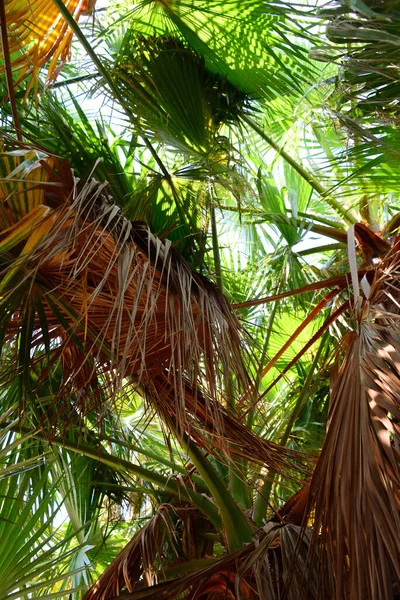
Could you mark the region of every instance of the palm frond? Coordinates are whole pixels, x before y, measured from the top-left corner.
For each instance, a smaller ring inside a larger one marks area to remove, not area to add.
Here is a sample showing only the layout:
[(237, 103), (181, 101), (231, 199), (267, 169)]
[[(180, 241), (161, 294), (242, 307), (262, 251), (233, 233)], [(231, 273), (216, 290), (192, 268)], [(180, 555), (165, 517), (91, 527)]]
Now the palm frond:
[(328, 21), (326, 36), (334, 44), (312, 51), (317, 58), (328, 61), (342, 61), (344, 55), (345, 59), (341, 70), (339, 84), (342, 94), (351, 99), (358, 112), (365, 116), (374, 115), (383, 122), (391, 122), (398, 125), (398, 98), (400, 89), (399, 74), (399, 17), (397, 1), (378, 3), (372, 0), (354, 4), (346, 0), (337, 0), (320, 12)]
[(377, 268), (368, 296), (361, 308), (355, 308), (358, 322), (358, 332), (350, 333), (344, 341), (344, 359), (331, 380), (331, 400), (326, 439), (311, 482), (308, 512), (313, 511), (314, 531), (314, 546), (319, 545), (322, 550), (319, 577), (320, 593), (333, 593), (336, 598), (355, 597), (369, 597), (392, 598), (394, 582), (400, 583), (398, 556), (400, 552), (399, 483), (399, 382), (398, 359), (400, 347), (398, 325), (399, 303), (397, 294), (400, 250), (398, 240)]
[[(47, 282), (44, 296), (62, 312), (66, 310), (75, 335), (98, 348), (99, 354), (110, 352), (107, 360), (118, 357), (122, 377), (128, 373), (141, 379), (141, 374), (160, 371), (166, 368), (177, 370), (188, 361), (184, 368), (196, 380), (199, 368), (188, 364), (203, 344), (207, 357), (205, 366), (211, 383), (218, 375), (217, 362), (213, 359), (211, 347), (219, 353), (222, 347), (233, 349), (232, 343), (226, 338), (228, 333), (238, 346), (231, 356), (236, 356), (236, 369), (241, 369), (238, 351), (240, 345), (234, 316), (229, 316), (228, 304), (212, 285), (191, 272), (185, 261), (171, 248), (170, 243), (155, 239), (143, 223), (132, 224), (120, 215), (120, 211), (107, 197), (106, 187), (91, 180), (84, 182), (75, 182), (66, 162), (56, 162), (59, 172), (55, 171), (53, 158), (41, 155), (32, 166), (28, 161), (30, 156), (25, 153), (26, 158), (15, 170), (23, 175), (12, 179), (8, 176), (2, 185), (13, 220), (24, 214), (25, 220), (10, 222), (1, 244), (3, 254), (9, 262), (9, 251), (24, 239), (27, 244), (3, 282), (3, 291), (15, 270), (22, 271), (24, 261), (35, 261), (30, 265), (36, 272), (40, 271)], [(62, 287), (62, 269), (70, 273), (72, 255), (78, 257), (70, 276), (75, 278)], [(118, 307), (105, 295), (113, 280), (117, 287)], [(86, 329), (79, 315), (82, 309), (97, 321)], [(107, 331), (120, 330), (122, 321), (129, 323), (127, 332), (120, 331), (107, 341)], [(31, 171), (47, 180), (44, 186), (34, 184)], [(200, 326), (189, 341), (189, 322)], [(106, 258), (108, 267), (106, 276), (95, 277), (100, 272)], [(189, 298), (193, 296), (193, 313), (187, 311)], [(31, 227), (40, 222), (40, 229), (30, 236)], [(154, 287), (155, 297), (149, 297), (149, 285)], [(111, 319), (117, 319), (119, 326), (111, 328)], [(52, 283), (59, 294), (51, 293)], [(209, 337), (214, 328), (215, 342)], [(25, 283), (26, 275), (22, 275), (20, 285)], [(183, 292), (187, 300), (178, 299)], [(94, 279), (89, 281), (88, 269)], [(75, 285), (80, 279), (82, 287)], [(178, 310), (176, 302), (183, 304)], [(156, 326), (158, 341), (154, 336)], [(45, 242), (46, 250), (40, 245)], [(130, 284), (136, 289), (130, 291)], [(135, 335), (135, 342), (129, 338)]]
[(156, 2), (149, 6), (147, 2), (141, 2), (132, 10), (126, 12), (124, 18), (130, 18), (134, 29), (147, 37), (154, 36), (171, 35), (188, 43), (198, 55), (204, 57), (207, 68), (211, 71), (227, 77), (228, 81), (240, 90), (269, 98), (280, 97), (283, 91), (287, 92), (297, 88), (299, 81), (306, 80), (312, 70), (306, 51), (299, 39), (305, 40), (307, 36), (299, 23), (294, 17), (296, 10), (278, 1), (266, 5), (261, 2), (231, 0), (227, 3), (215, 0), (205, 2), (197, 0), (175, 0), (169, 3)]
[(170, 558), (172, 561), (177, 558), (177, 551), (178, 541), (173, 520), (177, 517), (182, 517), (184, 512), (188, 510), (187, 506), (180, 508), (166, 504), (161, 506), (145, 526), (140, 530), (107, 568), (94, 585), (84, 595), (84, 600), (103, 600), (117, 596), (125, 589), (129, 592), (133, 591), (140, 580), (147, 586), (155, 585), (158, 579), (156, 566), (159, 561), (165, 560), (166, 544), (169, 545)]
[(79, 543), (70, 545), (71, 537), (67, 535), (61, 542), (54, 521), (60, 513), (61, 502), (57, 496), (58, 480), (50, 477), (51, 463), (49, 453), (45, 454), (42, 445), (32, 439), (32, 434), (23, 436), (4, 430), (0, 437), (0, 441), (2, 448), (0, 460), (0, 511), (1, 552), (0, 563), (0, 592), (3, 597), (12, 598), (19, 598), (25, 594), (46, 597), (49, 589), (58, 589), (60, 597), (73, 593), (81, 588), (73, 585), (73, 579), (78, 570), (71, 570), (66, 573), (59, 566), (64, 562), (71, 560), (82, 547)]
[[(33, 76), (30, 85), (37, 89), (39, 69), (50, 61), (47, 77), (49, 81), (54, 81), (59, 71), (69, 58), (72, 38), (72, 32), (68, 25), (60, 14), (58, 9), (53, 2), (42, 2), (38, 0), (31, 1), (27, 4), (21, 0), (7, 0), (6, 5), (7, 24), (10, 54), (17, 54), (12, 63), (13, 70), (17, 72), (17, 84), (29, 75)], [(96, 0), (66, 0), (65, 5), (77, 21), (81, 15), (91, 11), (94, 6)]]
[[(270, 600), (277, 600), (284, 589), (285, 583), (295, 580), (299, 585), (305, 572), (310, 545), (310, 536), (300, 539), (301, 527), (289, 523), (285, 524), (267, 523), (255, 540), (241, 549), (222, 558), (206, 561), (196, 561), (181, 565), (180, 570), (187, 574), (166, 580), (167, 573), (175, 574), (178, 569), (158, 573), (161, 581), (151, 585), (149, 581), (138, 581), (140, 560), (143, 565), (147, 558), (139, 558), (146, 548), (145, 541), (149, 538), (149, 549), (151, 558), (156, 547), (160, 550), (161, 535), (155, 547), (153, 537), (163, 523), (158, 514), (154, 524), (150, 522), (128, 545), (94, 586), (84, 595), (84, 600), (108, 600), (127, 589), (123, 596), (128, 600), (153, 599), (174, 600), (186, 591), (185, 598), (192, 599), (208, 594), (231, 598)], [(315, 593), (316, 580), (314, 572), (309, 596), (299, 596), (299, 587), (294, 594), (287, 596), (292, 600), (301, 597), (319, 598)], [(149, 565), (149, 575), (154, 570), (154, 559)], [(283, 567), (283, 579), (280, 570), (281, 563)], [(300, 540), (301, 546), (300, 552), (298, 546)]]
[(226, 80), (225, 76), (211, 71), (205, 65), (204, 58), (179, 40), (171, 36), (152, 38), (138, 36), (136, 32), (129, 31), (122, 45), (114, 67), (114, 76), (118, 79), (120, 91), (134, 111), (140, 115), (143, 129), (160, 140), (184, 152), (190, 152), (201, 156), (210, 151), (215, 143), (215, 136), (221, 124), (237, 120), (237, 116), (250, 102), (250, 96)]
[[(61, 361), (63, 372), (60, 398), (73, 387), (77, 392), (76, 414), (85, 414), (95, 406), (101, 379), (117, 391), (126, 377), (144, 389), (156, 410), (176, 428), (183, 427), (203, 445), (224, 450), (230, 441), (239, 454), (280, 469), (290, 459), (296, 459), (296, 452), (283, 452), (264, 440), (259, 440), (238, 419), (223, 408), (224, 399), (217, 390), (230, 372), (241, 390), (251, 390), (252, 385), (243, 363), (239, 325), (222, 293), (205, 278), (193, 272), (167, 240), (163, 242), (154, 236), (144, 223), (127, 221), (108, 197), (106, 186), (93, 180), (75, 181), (67, 163), (48, 155), (32, 156), (29, 150), (5, 156), (4, 161), (14, 161), (17, 165), (12, 171), (17, 177), (5, 177), (3, 186), (7, 207), (2, 213), (6, 225), (0, 245), (3, 258), (3, 305), (9, 307), (3, 314), (2, 326), (6, 328), (6, 341), (20, 340), (16, 374), (21, 373), (22, 395), (29, 386), (29, 368), (38, 360), (44, 344), (51, 349), (51, 365)], [(203, 435), (204, 427), (211, 435), (209, 444)]]

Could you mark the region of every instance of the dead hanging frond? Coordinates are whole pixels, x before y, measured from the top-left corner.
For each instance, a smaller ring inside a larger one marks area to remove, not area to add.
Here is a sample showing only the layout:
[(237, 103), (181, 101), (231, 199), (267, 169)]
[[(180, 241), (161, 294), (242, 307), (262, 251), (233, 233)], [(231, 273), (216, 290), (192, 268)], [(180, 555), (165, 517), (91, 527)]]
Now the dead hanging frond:
[[(203, 568), (211, 566), (211, 578), (215, 577), (216, 570), (213, 565), (219, 563), (218, 559), (211, 557), (213, 545), (213, 529), (207, 521), (202, 515), (191, 506), (181, 504), (177, 505), (163, 504), (149, 521), (134, 537), (107, 568), (96, 583), (91, 586), (84, 596), (84, 600), (106, 600), (117, 597), (121, 594), (140, 591), (146, 595), (150, 591), (157, 594), (163, 583), (182, 573), (190, 573), (183, 577), (185, 587), (189, 588), (193, 570), (196, 581), (203, 579), (209, 582), (203, 575)], [(173, 588), (176, 581), (180, 585), (178, 576), (167, 589)]]
[[(250, 597), (262, 600), (319, 600), (328, 596), (319, 596), (317, 592), (317, 573), (315, 568), (309, 573), (311, 546), (311, 531), (302, 532), (301, 527), (290, 522), (282, 521), (280, 524), (268, 522), (260, 533), (253, 546), (243, 557), (236, 576), (236, 595), (235, 600), (244, 600), (245, 596), (240, 593), (240, 583), (244, 580), (248, 582), (254, 592)], [(302, 585), (306, 575), (308, 577), (307, 588)]]
[(13, 153), (3, 153), (0, 166), (0, 269), (0, 290), (3, 307), (1, 325), (5, 328), (7, 342), (21, 338), (26, 346), (20, 356), (20, 368), (26, 371), (44, 347), (63, 364), (65, 386), (75, 386), (81, 395), (86, 395), (81, 370), (94, 369), (104, 379), (105, 373), (114, 390), (120, 389), (125, 377), (147, 389), (155, 406), (167, 387), (167, 401), (174, 404), (173, 412), (179, 424), (191, 418), (186, 405), (188, 385), (195, 400), (197, 386), (204, 390), (204, 398), (213, 398), (212, 408), (203, 407), (218, 432), (223, 420), (219, 408), (224, 378), (233, 377), (240, 389), (247, 389), (250, 383), (243, 361), (239, 324), (223, 294), (210, 282), (193, 271), (168, 240), (162, 241), (152, 234), (145, 223), (128, 221), (109, 197), (106, 184), (90, 178), (84, 181), (74, 178), (66, 161), (34, 150), (18, 150)]
[[(152, 531), (148, 530), (152, 522), (139, 532), (85, 595), (83, 600), (110, 600), (122, 595), (125, 600), (174, 600), (181, 597), (187, 600), (200, 600), (200, 598), (216, 598), (236, 600), (280, 600), (284, 598), (288, 600), (308, 599), (319, 600), (320, 596), (316, 594), (316, 572), (312, 573), (310, 584), (307, 590), (301, 588), (301, 583), (307, 570), (311, 535), (301, 536), (301, 528), (290, 523), (269, 523), (260, 531), (252, 542), (220, 559), (206, 558), (204, 567), (201, 560), (196, 563), (177, 561), (183, 575), (169, 579), (168, 569), (156, 578), (160, 582), (151, 584), (144, 579), (144, 570), (142, 566), (141, 549), (149, 542), (148, 558), (155, 548), (153, 536), (163, 524), (157, 513)], [(293, 586), (296, 591), (287, 595), (286, 582), (293, 581), (297, 587)], [(154, 572), (156, 554), (154, 554), (151, 568)]]
[[(310, 472), (310, 467), (305, 466), (312, 461), (312, 457), (304, 455), (297, 451), (282, 447), (258, 436), (249, 428), (245, 426), (239, 417), (225, 408), (216, 400), (209, 396), (198, 385), (195, 389), (189, 381), (185, 381), (185, 409), (191, 420), (185, 424), (190, 426), (185, 429), (194, 442), (214, 455), (216, 450), (222, 454), (227, 453), (229, 458), (239, 457), (248, 460), (253, 464), (260, 464), (279, 472), (286, 471), (287, 477), (289, 468), (294, 468), (301, 476)], [(179, 421), (179, 416), (176, 411), (177, 403), (174, 399), (177, 393), (173, 382), (165, 372), (152, 380), (152, 389), (149, 393), (149, 398), (153, 405), (157, 402), (157, 410), (172, 430), (176, 430), (176, 426)], [(294, 479), (300, 475), (293, 476)]]
[[(83, 600), (110, 600), (116, 598), (124, 589), (123, 597), (127, 600), (137, 600), (145, 598), (155, 600), (174, 600), (186, 592), (185, 598), (192, 600), (199, 599), (210, 593), (222, 594), (222, 598), (231, 598), (235, 600), (235, 591), (236, 575), (240, 561), (254, 549), (254, 542), (221, 559), (207, 561), (206, 566), (200, 568), (188, 565), (188, 573), (167, 581), (163, 574), (160, 578), (165, 580), (152, 585), (140, 578), (143, 572), (141, 561), (141, 552), (148, 540), (151, 546), (151, 553), (160, 544), (154, 545), (153, 532), (147, 531), (154, 518), (149, 525), (138, 533), (122, 552), (105, 571), (96, 583), (86, 593)], [(237, 582), (242, 600), (248, 600), (252, 598), (250, 585), (244, 579)], [(158, 535), (158, 528), (163, 525), (157, 513), (153, 529)], [(154, 561), (150, 566), (154, 574)], [(180, 568), (185, 571), (184, 561)], [(147, 557), (151, 556), (147, 550)]]
[(157, 564), (163, 564), (165, 549), (167, 545), (171, 553), (176, 555), (175, 544), (175, 528), (171, 517), (173, 512), (178, 513), (178, 509), (167, 504), (159, 506), (157, 511), (148, 522), (133, 538), (110, 564), (96, 582), (85, 594), (84, 600), (104, 600), (116, 597), (124, 590), (132, 593), (140, 580), (142, 586), (149, 587), (158, 583)]
[[(54, 82), (63, 65), (70, 59), (70, 48), (73, 34), (71, 29), (52, 0), (43, 1), (39, 0), (5, 0), (7, 29), (10, 54), (18, 53), (12, 62), (12, 70), (17, 73), (16, 85), (28, 76), (33, 75), (28, 89), (33, 85), (36, 90), (38, 82), (38, 73), (40, 68), (49, 63), (47, 78), (49, 82)], [(94, 8), (95, 0), (64, 0), (64, 4), (76, 21), (83, 15), (89, 12)]]
[(377, 267), (371, 286), (366, 280), (363, 287), (366, 298), (357, 307), (358, 332), (348, 334), (343, 342), (344, 358), (331, 378), (331, 399), (326, 438), (311, 482), (307, 514), (313, 517), (314, 536), (313, 547), (319, 549), (318, 581), (320, 597), (326, 594), (335, 598), (393, 598), (395, 584), (400, 585), (400, 453), (400, 321), (399, 291), (400, 287), (400, 242), (398, 239)]

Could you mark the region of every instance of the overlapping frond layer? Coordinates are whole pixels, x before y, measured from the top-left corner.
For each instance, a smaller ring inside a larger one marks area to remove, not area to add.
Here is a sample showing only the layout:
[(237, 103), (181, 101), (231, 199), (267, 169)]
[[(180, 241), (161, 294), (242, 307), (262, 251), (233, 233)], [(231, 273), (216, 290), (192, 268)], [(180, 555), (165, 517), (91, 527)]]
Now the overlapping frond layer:
[(170, 512), (172, 507), (168, 505), (162, 505), (151, 519), (133, 538), (116, 558), (111, 563), (95, 584), (91, 587), (85, 595), (85, 600), (104, 599), (118, 596), (125, 586), (128, 591), (133, 591), (135, 584), (143, 574), (147, 585), (151, 585), (157, 582), (156, 575), (155, 561), (157, 556), (161, 557), (166, 535), (171, 541), (175, 534)]
[(145, 130), (170, 145), (184, 151), (197, 152), (201, 155), (209, 153), (215, 143), (215, 136), (220, 124), (234, 121), (249, 103), (249, 95), (229, 82), (223, 73), (214, 73), (206, 67), (204, 58), (179, 39), (173, 36), (149, 37), (138, 36), (136, 30), (127, 33), (117, 58), (114, 73), (119, 82), (119, 88), (133, 110), (137, 112)]
[[(177, 508), (164, 505), (155, 516), (127, 545), (85, 595), (83, 600), (110, 600), (120, 595), (129, 600), (152, 599), (174, 600), (186, 592), (185, 598), (192, 599), (205, 597), (214, 598), (253, 600), (277, 600), (282, 597), (285, 582), (291, 579), (298, 585), (295, 592), (287, 597), (293, 600), (312, 598), (317, 599), (315, 571), (310, 582), (309, 592), (300, 595), (301, 579), (306, 571), (311, 536), (310, 532), (301, 538), (301, 528), (290, 523), (268, 523), (259, 533), (256, 540), (240, 549), (220, 559), (204, 557), (186, 565), (182, 563), (175, 572), (185, 573), (177, 577), (167, 577), (175, 570), (161, 569), (156, 573), (154, 557), (162, 550), (162, 542), (168, 535), (173, 547), (180, 542), (175, 538), (168, 511), (175, 511), (175, 517), (181, 518), (186, 508)], [(179, 565), (179, 558), (175, 557), (175, 561)], [(174, 558), (170, 561), (174, 565)]]
[(390, 122), (399, 127), (399, 108), (398, 104), (400, 75), (399, 70), (400, 50), (399, 23), (400, 19), (397, 1), (378, 2), (370, 0), (355, 4), (346, 0), (336, 0), (321, 12), (325, 18), (329, 19), (326, 32), (328, 39), (336, 45), (325, 46), (313, 51), (314, 56), (325, 61), (333, 62), (343, 58), (343, 51), (345, 47), (345, 57), (343, 61), (343, 68), (340, 74), (340, 87), (342, 99), (346, 102), (351, 99), (353, 108), (357, 106), (358, 115), (361, 109), (365, 117), (375, 115), (384, 122)]
[(357, 310), (358, 331), (350, 334), (344, 339), (345, 358), (331, 381), (331, 400), (326, 439), (310, 487), (309, 513), (314, 515), (314, 543), (321, 547), (320, 596), (329, 593), (335, 598), (392, 598), (395, 583), (400, 584), (400, 457), (399, 453), (400, 445), (400, 332), (399, 321), (400, 243), (398, 240), (378, 267), (367, 298)]
[[(6, 0), (7, 31), (9, 42), (10, 54), (18, 53), (12, 63), (13, 70), (18, 72), (18, 82), (32, 74), (34, 82), (40, 68), (50, 61), (48, 69), (48, 81), (54, 81), (62, 67), (69, 58), (70, 54), (70, 47), (73, 33), (56, 6), (51, 0), (44, 1), (40, 0)], [(65, 0), (64, 4), (76, 20), (83, 14), (94, 8), (95, 0)]]
[(211, 72), (221, 74), (232, 84), (243, 92), (260, 95), (269, 99), (279, 97), (295, 88), (309, 76), (311, 65), (304, 47), (296, 41), (304, 36), (304, 32), (292, 16), (295, 10), (280, 2), (266, 3), (261, 0), (175, 0), (149, 2), (139, 1), (129, 17), (134, 16), (131, 22), (134, 30), (147, 36), (171, 35), (187, 42), (198, 55), (204, 57), (206, 66)]
[[(278, 472), (287, 471), (295, 465), (300, 475), (293, 475), (293, 479), (297, 481), (311, 471), (306, 462), (311, 462), (311, 457), (289, 448), (284, 448), (257, 435), (249, 428), (244, 425), (239, 416), (231, 412), (211, 397), (206, 397), (203, 391), (198, 388), (193, 388), (189, 381), (185, 383), (185, 409), (191, 420), (190, 423), (198, 426), (187, 430), (193, 440), (200, 446), (206, 449), (213, 455), (216, 450), (222, 453), (227, 452), (229, 442), (229, 457), (239, 457), (250, 461), (254, 464), (263, 464)], [(170, 424), (171, 429), (175, 431), (179, 416), (176, 410), (177, 403), (174, 399), (176, 392), (175, 388), (176, 382), (165, 373), (153, 379), (149, 391), (149, 398), (157, 398), (158, 412), (163, 415), (164, 420)], [(209, 434), (206, 438), (203, 433)], [(219, 432), (223, 433), (222, 437)]]
[[(116, 597), (124, 591), (133, 592), (140, 580), (140, 587), (149, 587), (157, 584), (160, 579), (164, 579), (166, 571), (174, 567), (182, 566), (179, 554), (186, 542), (193, 544), (193, 559), (201, 564), (203, 560), (207, 563), (213, 563), (216, 559), (204, 558), (210, 545), (202, 536), (207, 533), (207, 525), (203, 522), (201, 517), (193, 508), (183, 504), (177, 505), (163, 504), (149, 521), (132, 539), (111, 563), (100, 577), (96, 583), (91, 586), (84, 596), (84, 600), (105, 600)], [(196, 548), (189, 536), (197, 534), (198, 539)], [(205, 527), (195, 533), (194, 528), (196, 524), (199, 528), (200, 523)], [(163, 562), (166, 567), (159, 569), (159, 564)], [(169, 551), (165, 550), (168, 544)]]
[(193, 385), (204, 381), (211, 396), (215, 396), (217, 382), (226, 369), (242, 383), (248, 380), (241, 358), (238, 324), (222, 294), (209, 282), (193, 272), (185, 261), (167, 240), (163, 242), (152, 235), (144, 223), (127, 221), (108, 197), (106, 185), (93, 180), (81, 181), (75, 180), (66, 162), (53, 157), (22, 151), (3, 156), (3, 172), (9, 172), (3, 180), (1, 213), (2, 235), (0, 246), (3, 267), (1, 286), (4, 304), (9, 304), (9, 310), (3, 313), (3, 320), (7, 318), (7, 336), (18, 335), (32, 306), (28, 307), (30, 299), (42, 303), (46, 326), (33, 311), (29, 344), (37, 348), (44, 344), (47, 337), (61, 347), (58, 351), (67, 366), (73, 344), (74, 348), (74, 369), (65, 375), (65, 380), (74, 380), (91, 356), (100, 372), (112, 372), (117, 387), (125, 376), (147, 385), (158, 375), (167, 371), (176, 391), (175, 400), (180, 406), (179, 413), (184, 416), (185, 383), (182, 379), (183, 373)]
[[(222, 390), (227, 377), (233, 377), (240, 389), (248, 389), (250, 383), (242, 359), (238, 324), (224, 296), (209, 281), (192, 271), (186, 262), (167, 240), (163, 241), (153, 236), (144, 223), (127, 221), (108, 197), (106, 185), (93, 180), (81, 181), (74, 179), (66, 161), (30, 150), (2, 155), (2, 173), (0, 219), (2, 234), (0, 239), (2, 311), (1, 325), (6, 340), (19, 342), (16, 371), (22, 375), (21, 384), (26, 391), (30, 385), (30, 369), (46, 352), (50, 354), (50, 366), (61, 361), (64, 373), (60, 399), (71, 387), (77, 392), (79, 413), (94, 408), (100, 378), (114, 389), (120, 389), (125, 377), (143, 387), (158, 413), (177, 428), (182, 427), (200, 442), (206, 430), (209, 434), (208, 448), (223, 451), (229, 442), (233, 444), (231, 452), (268, 465), (279, 471), (297, 456), (295, 452), (280, 449), (256, 436), (223, 407)], [(194, 425), (199, 428), (197, 434), (190, 428)]]

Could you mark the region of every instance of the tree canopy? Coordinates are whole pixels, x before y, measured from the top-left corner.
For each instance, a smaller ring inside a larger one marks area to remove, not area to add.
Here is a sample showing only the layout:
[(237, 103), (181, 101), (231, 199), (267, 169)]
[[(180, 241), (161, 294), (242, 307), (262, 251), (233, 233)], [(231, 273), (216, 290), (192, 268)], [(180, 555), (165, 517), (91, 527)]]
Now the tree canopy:
[(29, 0), (0, 0), (1, 52), (0, 261), (0, 597), (9, 599), (60, 598), (91, 600), (168, 600), (392, 599), (400, 597), (400, 315), (399, 104), (399, 0), (332, 0), (325, 4), (256, 0)]

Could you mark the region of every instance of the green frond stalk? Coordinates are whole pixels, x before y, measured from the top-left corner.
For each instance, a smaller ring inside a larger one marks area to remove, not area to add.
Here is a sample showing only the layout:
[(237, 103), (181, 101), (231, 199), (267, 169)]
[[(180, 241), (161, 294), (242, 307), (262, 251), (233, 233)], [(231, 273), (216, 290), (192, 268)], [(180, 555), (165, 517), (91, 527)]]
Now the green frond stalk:
[(221, 481), (216, 471), (212, 467), (200, 450), (186, 438), (183, 438), (182, 444), (212, 494), (215, 501), (220, 511), (228, 544), (229, 550), (232, 552), (240, 548), (246, 543), (250, 542), (253, 534), (253, 530), (246, 517)]

